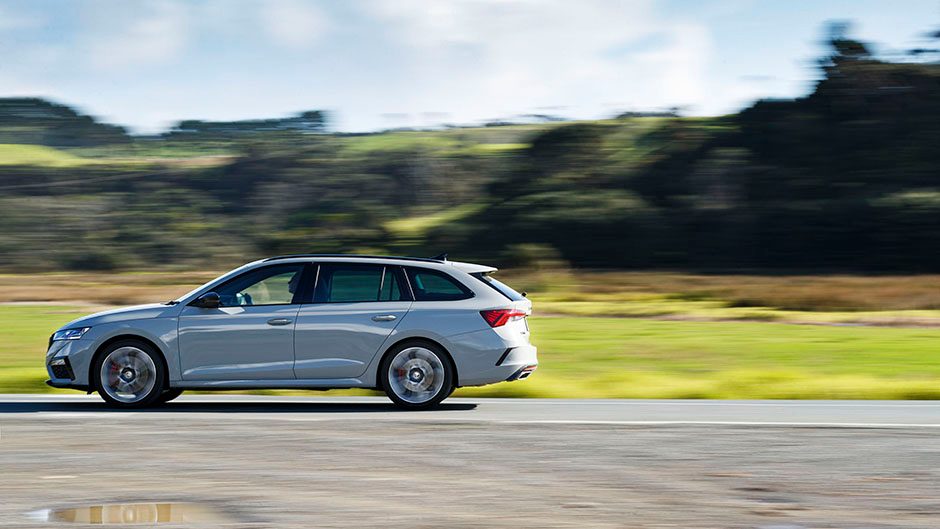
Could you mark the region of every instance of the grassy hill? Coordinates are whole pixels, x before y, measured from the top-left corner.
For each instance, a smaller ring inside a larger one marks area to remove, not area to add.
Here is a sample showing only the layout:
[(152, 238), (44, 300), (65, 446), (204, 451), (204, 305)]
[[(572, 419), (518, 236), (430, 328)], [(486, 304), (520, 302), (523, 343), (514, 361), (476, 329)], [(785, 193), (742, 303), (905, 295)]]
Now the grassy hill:
[(220, 268), (265, 255), (298, 252), (373, 252), (424, 255), (441, 253), (517, 267), (535, 267), (545, 260), (566, 262), (578, 267), (723, 271), (940, 272), (940, 194), (940, 64), (929, 62), (890, 62), (872, 55), (865, 45), (836, 36), (831, 42), (832, 52), (821, 60), (820, 80), (808, 96), (791, 101), (760, 101), (736, 114), (712, 118), (641, 117), (351, 135), (324, 133), (323, 114), (312, 110), (291, 118), (225, 123), (184, 122), (160, 137), (133, 137), (62, 106), (33, 99), (0, 100), (0, 270), (104, 270), (153, 267)]

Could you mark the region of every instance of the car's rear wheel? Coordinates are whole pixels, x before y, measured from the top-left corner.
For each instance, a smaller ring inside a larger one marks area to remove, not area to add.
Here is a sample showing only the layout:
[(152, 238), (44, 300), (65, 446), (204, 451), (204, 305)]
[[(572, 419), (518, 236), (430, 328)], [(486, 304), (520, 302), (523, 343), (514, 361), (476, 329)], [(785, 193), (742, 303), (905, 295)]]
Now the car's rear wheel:
[(133, 340), (115, 342), (110, 345), (98, 356), (95, 366), (96, 384), (99, 395), (108, 403), (120, 407), (143, 407), (157, 403), (164, 390), (165, 372), (157, 353), (147, 344)]
[(414, 409), (428, 408), (437, 405), (451, 393), (453, 388), (453, 368), (447, 354), (438, 347), (425, 342), (413, 342), (399, 345), (387, 354), (380, 368), (380, 381), (388, 397), (399, 406)]

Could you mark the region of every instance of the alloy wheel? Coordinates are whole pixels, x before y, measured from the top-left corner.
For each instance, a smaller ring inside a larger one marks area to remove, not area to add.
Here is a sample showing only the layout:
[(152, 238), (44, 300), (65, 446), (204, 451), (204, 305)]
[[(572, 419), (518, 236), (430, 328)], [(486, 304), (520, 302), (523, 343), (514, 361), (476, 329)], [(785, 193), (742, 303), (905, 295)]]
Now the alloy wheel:
[(157, 369), (151, 356), (139, 348), (131, 346), (124, 346), (111, 351), (105, 358), (101, 365), (100, 375), (101, 389), (106, 392), (108, 396), (119, 402), (129, 404), (136, 403), (151, 394), (157, 378)]
[(417, 346), (404, 349), (395, 355), (389, 364), (388, 377), (390, 388), (397, 397), (410, 404), (422, 404), (432, 400), (440, 393), (445, 381), (445, 367), (438, 355), (426, 348)]

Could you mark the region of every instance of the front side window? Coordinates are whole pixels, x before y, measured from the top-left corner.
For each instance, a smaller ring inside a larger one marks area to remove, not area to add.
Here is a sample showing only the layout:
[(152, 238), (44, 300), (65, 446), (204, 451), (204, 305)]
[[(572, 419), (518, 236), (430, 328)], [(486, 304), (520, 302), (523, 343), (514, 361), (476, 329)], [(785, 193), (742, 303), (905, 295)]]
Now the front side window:
[(447, 274), (435, 270), (409, 267), (407, 273), (416, 301), (443, 301), (467, 299), (473, 295), (469, 289)]
[(298, 289), (304, 265), (300, 263), (264, 267), (250, 271), (237, 277), (218, 287), (215, 291), (220, 295), (222, 306), (226, 307), (291, 304)]
[(405, 300), (400, 284), (400, 278), (396, 267), (376, 265), (341, 264), (331, 265), (321, 265), (314, 301), (321, 303), (342, 303), (392, 301)]

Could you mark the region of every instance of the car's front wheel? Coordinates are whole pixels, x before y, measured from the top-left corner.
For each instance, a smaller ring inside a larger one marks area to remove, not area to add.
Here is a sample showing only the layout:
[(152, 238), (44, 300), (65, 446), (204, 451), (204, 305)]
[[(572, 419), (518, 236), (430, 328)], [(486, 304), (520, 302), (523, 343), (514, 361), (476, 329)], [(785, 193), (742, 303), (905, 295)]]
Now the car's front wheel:
[(157, 353), (147, 344), (133, 340), (112, 343), (99, 355), (95, 365), (96, 383), (99, 395), (110, 404), (121, 407), (143, 407), (157, 403), (164, 391), (165, 371)]
[(387, 354), (380, 368), (380, 382), (388, 397), (399, 406), (415, 409), (432, 407), (444, 400), (453, 391), (453, 368), (449, 359), (442, 349), (432, 344), (421, 342), (413, 342), (399, 345)]

